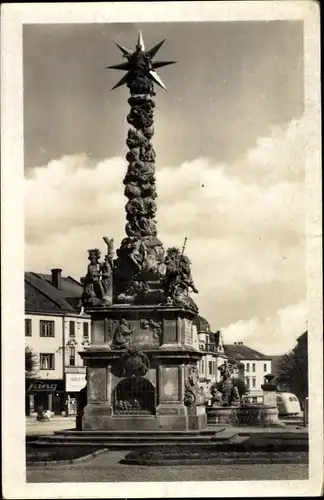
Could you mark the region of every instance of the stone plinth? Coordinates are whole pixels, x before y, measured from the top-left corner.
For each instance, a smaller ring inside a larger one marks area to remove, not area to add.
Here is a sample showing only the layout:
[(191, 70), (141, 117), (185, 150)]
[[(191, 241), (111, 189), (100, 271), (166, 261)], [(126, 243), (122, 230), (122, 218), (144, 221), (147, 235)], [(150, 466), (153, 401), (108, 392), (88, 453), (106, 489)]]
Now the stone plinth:
[(275, 404), (275, 406), (264, 406), (263, 409), (263, 425), (266, 426), (273, 426), (271, 425), (280, 426), (278, 425), (283, 426), (285, 425), (281, 423), (279, 421), (279, 413), (278, 408)]
[[(188, 406), (184, 405), (186, 385), (190, 367), (195, 366), (203, 355), (193, 347), (193, 319), (196, 312), (183, 308), (156, 306), (139, 306), (115, 305), (109, 308), (89, 310), (92, 318), (92, 344), (80, 354), (87, 364), (88, 380), (87, 405), (84, 410), (83, 423), (83, 430), (188, 430), (204, 428), (208, 423), (204, 405)], [(123, 349), (116, 349), (113, 339), (120, 320), (125, 320), (133, 332), (128, 338), (129, 344)], [(135, 350), (139, 351), (131, 365), (127, 365), (127, 355)], [(140, 358), (145, 361), (141, 367)]]
[(261, 387), (263, 391), (263, 404), (266, 406), (277, 406), (277, 389), (276, 385), (272, 384), (268, 383), (270, 384), (263, 384)]
[(264, 425), (280, 425), (279, 418), (279, 411), (277, 405), (277, 385), (273, 381), (275, 377), (270, 374), (265, 377), (267, 381), (261, 387), (263, 391), (263, 399), (264, 413), (263, 415)]

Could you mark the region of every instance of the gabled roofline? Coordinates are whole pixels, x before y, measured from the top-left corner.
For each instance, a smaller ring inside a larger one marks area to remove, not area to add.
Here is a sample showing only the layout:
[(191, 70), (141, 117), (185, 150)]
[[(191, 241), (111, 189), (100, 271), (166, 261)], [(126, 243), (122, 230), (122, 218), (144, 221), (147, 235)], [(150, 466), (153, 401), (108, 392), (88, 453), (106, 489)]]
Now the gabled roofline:
[(225, 352), (226, 352), (227, 348), (232, 348), (238, 351), (239, 353), (240, 347), (242, 347), (254, 352), (258, 357), (253, 358), (248, 356), (243, 357), (242, 360), (250, 362), (256, 361), (269, 360), (267, 361), (272, 360), (272, 357), (270, 356), (265, 355), (254, 349), (247, 346), (247, 345), (227, 344), (223, 344)]
[(64, 318), (65, 317), (78, 318), (87, 320), (91, 320), (91, 316), (87, 314), (83, 314), (81, 315), (75, 311), (65, 311), (61, 309), (60, 311), (55, 312), (38, 310), (36, 309), (28, 309), (30, 310), (25, 309), (25, 315), (44, 316), (55, 316)]
[[(48, 300), (54, 304), (58, 307), (63, 311), (62, 307), (55, 299), (51, 297), (47, 294), (41, 290), (27, 279), (25, 275), (25, 282), (26, 280), (29, 286), (30, 286), (43, 296)], [(68, 308), (67, 310), (69, 310)]]
[[(27, 281), (28, 285), (34, 288), (39, 293), (45, 297), (57, 306), (62, 310), (70, 311), (75, 311), (75, 309), (62, 297), (61, 296), (59, 300), (63, 302), (61, 303), (51, 296), (47, 292), (42, 290), (38, 287), (36, 283), (35, 284), (31, 282), (27, 273), (25, 271), (24, 280)], [(33, 272), (29, 272), (29, 274), (33, 275), (36, 279), (42, 279), (38, 274)], [(67, 305), (66, 310), (62, 305), (62, 303), (68, 304)], [(51, 286), (49, 283), (46, 284)]]

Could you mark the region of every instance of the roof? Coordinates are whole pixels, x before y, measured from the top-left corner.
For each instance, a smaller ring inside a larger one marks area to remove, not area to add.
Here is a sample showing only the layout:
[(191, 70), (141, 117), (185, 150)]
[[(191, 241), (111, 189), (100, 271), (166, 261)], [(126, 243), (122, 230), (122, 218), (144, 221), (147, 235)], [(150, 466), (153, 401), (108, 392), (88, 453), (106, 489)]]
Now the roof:
[(208, 321), (204, 318), (201, 316), (197, 315), (194, 319), (193, 322), (194, 324), (197, 328), (198, 333), (205, 333), (203, 332), (209, 333), (210, 331), (210, 325)]
[[(80, 297), (82, 293), (83, 289), (82, 285), (71, 277), (70, 276), (66, 277), (61, 276), (60, 281), (60, 287), (59, 291), (61, 296), (65, 298)], [(39, 273), (32, 273), (48, 283), (56, 290), (58, 290), (57, 288), (53, 287), (52, 282), (52, 276), (50, 275)]]
[(60, 288), (56, 288), (52, 283), (52, 277), (49, 275), (31, 272), (25, 272), (25, 310), (28, 311), (51, 312), (57, 312), (61, 311), (66, 312), (79, 312), (78, 304), (79, 304), (83, 289), (82, 285), (70, 277), (60, 277)]
[(267, 356), (247, 346), (234, 344), (230, 345), (225, 343), (224, 348), (225, 353), (237, 360), (271, 360), (272, 358), (271, 356)]
[(61, 311), (60, 306), (56, 302), (52, 300), (45, 294), (39, 291), (36, 286), (34, 286), (30, 283), (28, 279), (25, 279), (25, 312), (34, 311), (49, 312), (53, 312), (57, 313)]

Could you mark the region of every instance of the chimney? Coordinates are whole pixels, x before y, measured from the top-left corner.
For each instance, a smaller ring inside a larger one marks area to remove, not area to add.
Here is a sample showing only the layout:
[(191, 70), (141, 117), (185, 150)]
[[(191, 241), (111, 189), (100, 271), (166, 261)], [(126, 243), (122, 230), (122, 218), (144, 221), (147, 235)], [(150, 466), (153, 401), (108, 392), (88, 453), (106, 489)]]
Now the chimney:
[(52, 276), (52, 284), (55, 288), (60, 289), (60, 286), (62, 269), (61, 269), (56, 268), (51, 270)]

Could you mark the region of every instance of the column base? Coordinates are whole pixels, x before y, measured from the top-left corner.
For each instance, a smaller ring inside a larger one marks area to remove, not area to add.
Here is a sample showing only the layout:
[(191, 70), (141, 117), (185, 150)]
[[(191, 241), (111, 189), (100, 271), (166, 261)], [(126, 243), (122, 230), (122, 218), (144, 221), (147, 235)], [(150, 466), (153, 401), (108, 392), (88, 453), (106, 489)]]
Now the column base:
[(179, 405), (158, 407), (155, 415), (145, 415), (137, 414), (117, 415), (112, 413), (112, 407), (107, 405), (95, 405), (91, 404), (85, 408), (82, 420), (82, 430), (103, 431), (169, 431), (176, 430), (180, 431), (199, 430), (205, 428), (207, 424), (207, 418), (204, 406), (188, 408)]

